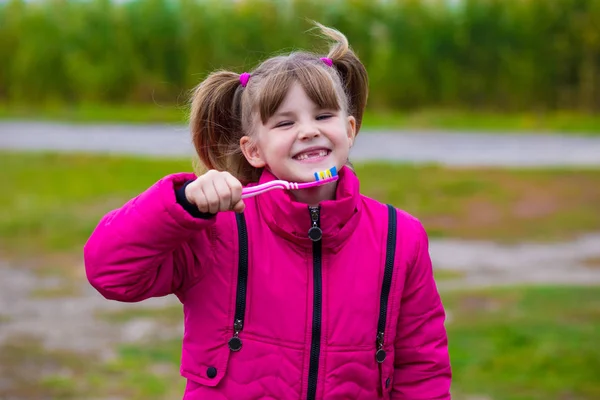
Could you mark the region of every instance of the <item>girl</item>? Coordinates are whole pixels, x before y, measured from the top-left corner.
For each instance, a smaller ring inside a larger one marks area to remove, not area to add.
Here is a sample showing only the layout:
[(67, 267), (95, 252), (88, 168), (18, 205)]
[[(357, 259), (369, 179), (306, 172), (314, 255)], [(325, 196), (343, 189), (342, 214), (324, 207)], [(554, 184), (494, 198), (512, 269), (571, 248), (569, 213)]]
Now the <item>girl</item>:
[[(367, 73), (341, 32), (317, 24), (323, 33), (335, 41), (327, 58), (301, 51), (268, 59), (251, 73), (213, 72), (194, 91), (191, 112), (191, 130), (196, 151), (207, 172), (199, 176), (188, 173), (171, 174), (102, 219), (84, 248), (86, 273), (91, 284), (107, 299), (135, 303), (151, 297), (175, 294), (183, 304), (185, 329), (180, 373), (187, 379), (184, 400), (255, 399), (449, 399), (451, 374), (444, 323), (445, 314), (432, 274), (427, 234), (418, 220), (404, 212), (366, 197), (359, 192), (359, 181), (346, 160), (360, 126), (367, 98)], [(339, 180), (307, 190), (275, 190), (242, 200), (242, 189), (277, 179), (299, 182), (315, 181), (314, 173), (336, 167)]]

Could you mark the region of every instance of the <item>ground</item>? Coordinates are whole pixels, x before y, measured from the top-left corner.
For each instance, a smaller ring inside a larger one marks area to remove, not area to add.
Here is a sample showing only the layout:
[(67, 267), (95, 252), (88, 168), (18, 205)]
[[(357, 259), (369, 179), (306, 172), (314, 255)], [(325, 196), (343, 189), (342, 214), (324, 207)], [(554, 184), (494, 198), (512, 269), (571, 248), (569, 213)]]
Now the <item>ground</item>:
[[(37, 270), (26, 266), (2, 264), (0, 270), (0, 370), (0, 398), (41, 398), (41, 393), (54, 393), (57, 399), (76, 399), (82, 392), (94, 386), (95, 379), (103, 383), (109, 378), (111, 366), (118, 371), (129, 368), (140, 368), (140, 377), (132, 377), (134, 389), (122, 387), (129, 381), (121, 379), (113, 389), (104, 387), (102, 400), (115, 399), (114, 394), (128, 393), (124, 398), (176, 398), (182, 387), (177, 374), (178, 346), (182, 331), (180, 306), (175, 296), (155, 299), (137, 304), (125, 304), (105, 300), (86, 282), (82, 262), (73, 260), (74, 264), (66, 268)], [(483, 242), (479, 243), (441, 239), (432, 241), (431, 250), (434, 255), (435, 273), (443, 299), (448, 299), (448, 326), (452, 327), (462, 313), (501, 308), (502, 304), (480, 301), (487, 297), (463, 297), (459, 308), (454, 302), (453, 293), (465, 288), (488, 288), (500, 285), (555, 283), (562, 285), (596, 285), (600, 283), (600, 269), (596, 266), (600, 255), (600, 235), (588, 235), (572, 242), (560, 244), (522, 244), (506, 246)], [(150, 355), (146, 366), (136, 355), (160, 343), (173, 352)], [(168, 379), (178, 383), (169, 388)], [(471, 398), (474, 393), (465, 393), (463, 398)]]
[[(454, 374), (454, 399), (539, 400), (600, 399), (600, 387), (595, 377), (600, 370), (597, 335), (600, 330), (600, 184), (599, 170), (522, 170), (395, 165), (372, 163), (356, 166), (358, 175), (364, 177), (362, 190), (371, 196), (396, 205), (418, 215), (429, 232), (434, 271), (448, 315), (447, 323)], [(158, 160), (115, 157), (1, 152), (0, 177), (4, 187), (0, 197), (0, 290), (0, 399), (56, 399), (61, 400), (180, 399), (184, 382), (178, 375), (182, 327), (180, 303), (172, 296), (133, 305), (104, 300), (87, 282), (81, 257), (83, 244), (100, 217), (168, 172), (187, 169), (190, 160)]]

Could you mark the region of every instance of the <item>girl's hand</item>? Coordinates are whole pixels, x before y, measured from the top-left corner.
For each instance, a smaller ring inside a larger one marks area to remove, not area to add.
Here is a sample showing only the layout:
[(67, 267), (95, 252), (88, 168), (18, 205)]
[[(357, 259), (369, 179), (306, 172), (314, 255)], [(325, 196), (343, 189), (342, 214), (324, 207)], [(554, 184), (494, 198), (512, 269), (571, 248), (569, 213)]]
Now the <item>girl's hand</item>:
[(199, 177), (193, 182), (187, 185), (185, 189), (185, 194), (188, 201), (198, 207), (200, 212), (215, 214), (220, 211), (227, 211), (232, 210), (236, 212), (244, 212), (245, 206), (242, 197), (242, 183), (229, 173), (214, 170), (210, 170)]

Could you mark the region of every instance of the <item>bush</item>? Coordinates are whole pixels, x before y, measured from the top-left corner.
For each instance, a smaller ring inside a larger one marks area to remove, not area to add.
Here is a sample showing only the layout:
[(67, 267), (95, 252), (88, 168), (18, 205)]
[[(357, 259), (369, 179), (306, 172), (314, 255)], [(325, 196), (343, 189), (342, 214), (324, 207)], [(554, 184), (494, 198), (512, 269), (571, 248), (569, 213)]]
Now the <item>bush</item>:
[(452, 108), (515, 111), (565, 109), (591, 112), (600, 108), (600, 0), (464, 0), (460, 1), (426, 0), (331, 0), (244, 1), (222, 0), (138, 0), (123, 2), (104, 0), (69, 1), (65, 0), (38, 1), (11, 0), (0, 4), (0, 101), (19, 103), (69, 103), (92, 102), (113, 103), (186, 102), (188, 91), (214, 68), (227, 68), (240, 72), (250, 69), (259, 61), (275, 53), (301, 48), (324, 50), (317, 38), (306, 32), (311, 26), (306, 19), (314, 19), (343, 31), (368, 68), (371, 81), (370, 107), (378, 109)]

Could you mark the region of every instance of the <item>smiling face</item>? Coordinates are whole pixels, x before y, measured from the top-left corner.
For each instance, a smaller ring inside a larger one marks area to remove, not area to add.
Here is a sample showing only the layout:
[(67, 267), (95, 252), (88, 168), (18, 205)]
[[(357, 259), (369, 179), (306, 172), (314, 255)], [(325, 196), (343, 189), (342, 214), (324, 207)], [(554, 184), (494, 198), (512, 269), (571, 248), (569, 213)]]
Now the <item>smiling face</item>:
[(315, 180), (314, 173), (335, 167), (340, 170), (347, 161), (356, 131), (355, 119), (351, 116), (347, 116), (345, 110), (321, 107), (311, 100), (299, 82), (294, 82), (273, 115), (263, 123), (257, 118), (256, 126), (252, 135), (243, 137), (241, 143), (242, 151), (252, 166), (259, 168), (267, 168), (279, 179), (298, 182), (310, 182)]

